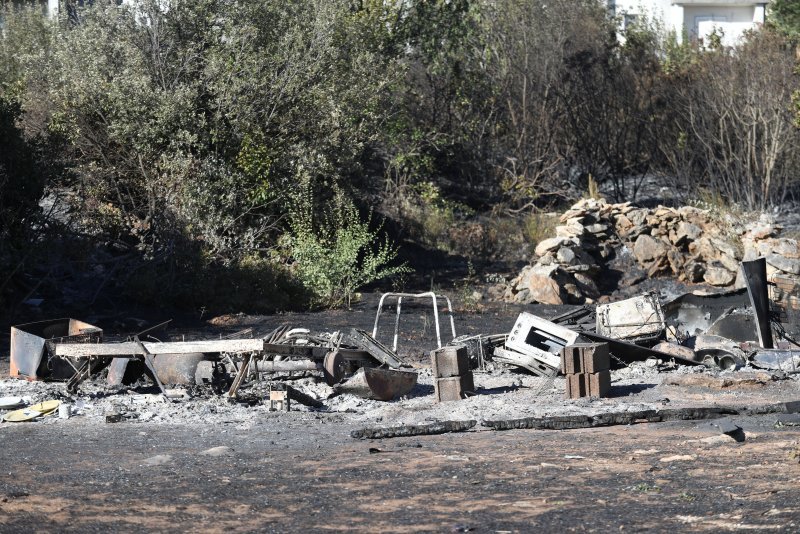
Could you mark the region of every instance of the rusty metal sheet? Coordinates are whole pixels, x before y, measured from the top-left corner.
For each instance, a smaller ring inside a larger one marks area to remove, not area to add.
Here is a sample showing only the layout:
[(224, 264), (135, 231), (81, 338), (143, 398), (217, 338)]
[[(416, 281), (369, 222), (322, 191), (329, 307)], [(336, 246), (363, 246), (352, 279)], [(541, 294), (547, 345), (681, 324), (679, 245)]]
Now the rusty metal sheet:
[(662, 306), (667, 324), (682, 333), (684, 338), (701, 334), (707, 331), (716, 320), (731, 308), (749, 306), (748, 294), (744, 288), (736, 291), (706, 295), (686, 293), (668, 302)]
[(68, 359), (54, 356), (53, 349), (56, 344), (76, 344), (102, 341), (103, 330), (88, 323), (73, 318), (63, 318), (11, 326), (10, 369), (10, 376), (34, 380), (46, 378), (51, 379), (69, 379), (75, 372), (75, 364)]
[(787, 372), (797, 372), (800, 368), (800, 350), (784, 349), (761, 349), (752, 356), (752, 364), (756, 367)]
[(754, 316), (750, 308), (735, 308), (728, 311), (717, 319), (704, 334), (720, 336), (740, 343), (757, 340), (757, 330)]
[(742, 262), (741, 265), (750, 300), (756, 319), (755, 323), (759, 341), (762, 348), (773, 348), (774, 346), (770, 321), (769, 295), (768, 290), (766, 266), (766, 258), (760, 258), (756, 260)]
[(367, 352), (379, 362), (395, 369), (402, 367), (408, 367), (409, 365), (401, 360), (394, 351), (390, 350), (367, 332), (352, 327), (345, 337), (345, 342), (354, 345), (359, 349)]
[(675, 356), (685, 360), (697, 361), (698, 363), (702, 363), (702, 359), (698, 360), (693, 349), (689, 347), (666, 341), (664, 341), (651, 348), (654, 350)]
[(188, 354), (159, 354), (153, 356), (153, 363), (159, 379), (163, 384), (186, 385), (194, 385), (197, 368), (199, 363), (210, 359), (205, 353), (190, 353)]
[(113, 386), (122, 385), (125, 374), (130, 360), (126, 358), (114, 358), (109, 366), (107, 378), (107, 384)]
[(624, 362), (639, 361), (643, 361), (652, 357), (661, 359), (666, 361), (673, 359), (689, 365), (698, 365), (697, 361), (685, 358), (675, 354), (667, 353), (635, 344), (627, 341), (612, 338), (591, 332), (582, 332), (583, 336), (594, 341), (607, 342), (612, 356)]

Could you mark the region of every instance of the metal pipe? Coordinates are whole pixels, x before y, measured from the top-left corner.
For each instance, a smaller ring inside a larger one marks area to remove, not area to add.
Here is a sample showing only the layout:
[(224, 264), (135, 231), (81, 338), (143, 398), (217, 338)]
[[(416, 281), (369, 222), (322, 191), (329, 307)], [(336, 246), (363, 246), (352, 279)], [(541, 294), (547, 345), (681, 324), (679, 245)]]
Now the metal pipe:
[(441, 348), (441, 340), (439, 320), (438, 313), (438, 308), (437, 297), (432, 291), (431, 293), (433, 304), (433, 308), (435, 323), (435, 327), (437, 342), (437, 348)]
[(308, 360), (288, 360), (284, 361), (259, 361), (255, 364), (258, 372), (282, 372), (305, 371), (314, 371), (323, 369), (323, 364)]
[(399, 323), (401, 312), (402, 297), (398, 297), (397, 303), (396, 314), (396, 318), (394, 332), (393, 345), (392, 349), (395, 353), (397, 351), (398, 335), (399, 327)]

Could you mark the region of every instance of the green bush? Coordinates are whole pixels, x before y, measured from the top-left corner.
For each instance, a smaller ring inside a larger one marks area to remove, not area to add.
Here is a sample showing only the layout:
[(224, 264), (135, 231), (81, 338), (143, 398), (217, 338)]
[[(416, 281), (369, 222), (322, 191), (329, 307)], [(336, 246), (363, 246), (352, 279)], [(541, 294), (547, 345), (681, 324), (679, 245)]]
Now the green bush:
[(365, 285), (384, 278), (410, 271), (406, 265), (390, 266), (397, 256), (397, 249), (386, 236), (380, 237), (380, 227), (375, 230), (370, 228), (372, 220), (371, 214), (365, 221), (361, 219), (355, 206), (341, 193), (337, 193), (319, 219), (315, 220), (310, 188), (303, 188), (296, 201), (296, 206), (291, 215), (291, 232), (283, 237), (285, 246), (294, 263), (295, 273), (299, 280), (313, 293), (315, 304), (329, 307), (343, 305), (350, 306), (356, 290)]

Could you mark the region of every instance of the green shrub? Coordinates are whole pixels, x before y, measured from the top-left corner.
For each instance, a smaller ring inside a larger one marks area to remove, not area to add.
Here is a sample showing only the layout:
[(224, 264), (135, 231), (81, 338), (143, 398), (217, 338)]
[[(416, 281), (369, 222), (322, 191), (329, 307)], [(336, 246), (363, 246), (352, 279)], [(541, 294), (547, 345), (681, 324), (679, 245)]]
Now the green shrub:
[(310, 188), (304, 187), (298, 197), (295, 209), (291, 213), (290, 232), (283, 237), (287, 251), (294, 263), (296, 276), (315, 297), (315, 304), (330, 307), (344, 304), (349, 307), (357, 289), (369, 283), (411, 270), (404, 264), (397, 266), (388, 265), (397, 257), (397, 248), (385, 237), (379, 235), (380, 229), (370, 230), (371, 215), (362, 221), (355, 206), (341, 193), (337, 193), (319, 220), (315, 221)]

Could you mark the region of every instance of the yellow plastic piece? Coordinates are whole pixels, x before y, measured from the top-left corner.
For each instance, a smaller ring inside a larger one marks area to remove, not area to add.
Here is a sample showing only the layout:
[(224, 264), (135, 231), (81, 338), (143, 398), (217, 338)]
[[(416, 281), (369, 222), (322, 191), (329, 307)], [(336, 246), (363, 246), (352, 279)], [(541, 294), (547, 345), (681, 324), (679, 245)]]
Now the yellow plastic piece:
[(3, 420), (7, 422), (21, 422), (30, 421), (38, 417), (51, 413), (59, 407), (61, 401), (55, 400), (49, 400), (32, 406), (27, 408), (17, 410), (10, 412), (3, 416)]

